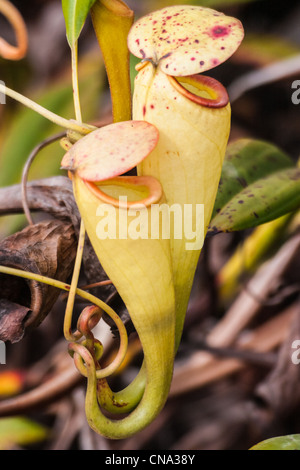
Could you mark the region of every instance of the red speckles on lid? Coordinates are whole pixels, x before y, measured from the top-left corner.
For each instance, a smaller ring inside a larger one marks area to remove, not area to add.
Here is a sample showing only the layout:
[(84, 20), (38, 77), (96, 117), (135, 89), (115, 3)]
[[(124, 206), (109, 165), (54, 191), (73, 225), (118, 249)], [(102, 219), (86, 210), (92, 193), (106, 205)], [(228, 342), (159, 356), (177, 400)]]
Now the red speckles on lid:
[[(218, 38), (222, 37), (227, 36), (230, 34), (230, 30), (226, 27), (221, 25), (216, 25), (218, 26), (214, 26), (210, 31), (210, 33), (213, 37)], [(229, 29), (231, 26), (232, 25), (229, 25)]]
[(142, 120), (140, 121), (127, 121), (120, 123), (116, 123), (103, 127), (92, 132), (75, 143), (62, 160), (62, 166), (72, 170), (81, 178), (88, 181), (99, 181), (108, 179), (116, 175), (120, 175), (125, 173), (134, 167), (144, 159), (156, 146), (159, 136), (158, 131), (156, 127)]
[(191, 57), (190, 59), (191, 61), (195, 61), (196, 60), (195, 57)]
[(143, 113), (143, 117), (145, 117), (146, 111), (146, 107), (144, 104), (142, 112)]

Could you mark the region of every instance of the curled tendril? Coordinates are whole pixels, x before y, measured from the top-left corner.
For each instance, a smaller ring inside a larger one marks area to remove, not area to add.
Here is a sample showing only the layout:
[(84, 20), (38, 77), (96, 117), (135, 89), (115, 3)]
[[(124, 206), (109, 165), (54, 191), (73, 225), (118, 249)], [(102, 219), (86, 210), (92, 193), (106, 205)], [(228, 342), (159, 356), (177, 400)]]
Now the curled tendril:
[[(97, 371), (97, 378), (102, 378), (110, 375), (120, 366), (124, 359), (127, 351), (128, 339), (126, 328), (120, 317), (117, 314), (111, 307), (104, 302), (93, 295), (78, 288), (76, 290), (76, 294), (95, 305), (100, 311), (102, 310), (109, 315), (116, 325), (119, 331), (120, 343), (118, 352), (113, 361), (104, 369)], [(66, 291), (70, 291), (70, 285), (65, 283), (48, 277), (25, 271), (5, 266), (0, 266), (0, 273), (19, 277), (27, 279), (31, 279)], [(83, 325), (80, 321), (80, 327), (89, 328), (89, 322), (91, 321), (90, 326), (94, 325), (95, 318), (93, 321), (85, 317), (86, 313), (85, 311)], [(92, 317), (97, 314), (91, 309), (90, 314), (92, 319)], [(90, 354), (85, 346), (80, 346)], [(100, 346), (99, 345), (96, 345), (96, 349)], [(95, 354), (96, 359), (99, 358)]]
[(91, 331), (97, 324), (100, 320), (102, 316), (102, 310), (95, 306), (87, 306), (82, 312), (78, 320), (77, 327), (78, 329), (81, 333), (83, 335), (88, 339), (93, 339), (94, 337)]
[(106, 378), (118, 369), (121, 364), (115, 363), (114, 367), (110, 366), (110, 369), (106, 368), (100, 371), (100, 366), (99, 362), (103, 354), (103, 346), (101, 342), (95, 338), (91, 330), (95, 327), (102, 317), (102, 310), (95, 306), (88, 306), (81, 313), (77, 323), (77, 331), (73, 334), (77, 337), (83, 335), (86, 339), (80, 343), (72, 341), (69, 345), (69, 352), (74, 361), (75, 366), (81, 375), (88, 378), (89, 369), (86, 363), (86, 352), (83, 354), (84, 349), (87, 349), (89, 353), (93, 358), (96, 378), (97, 378), (97, 396), (99, 405), (107, 411), (116, 414), (121, 414), (131, 412), (137, 406), (141, 399), (144, 391), (144, 378), (143, 380), (144, 366), (130, 385), (118, 392), (113, 392), (106, 379)]
[[(103, 353), (103, 346), (101, 342), (95, 338), (91, 330), (95, 327), (102, 317), (102, 310), (96, 306), (92, 305), (85, 308), (82, 312), (78, 320), (77, 326), (77, 330), (72, 336), (77, 339), (83, 336), (87, 339), (79, 344), (88, 350), (94, 359), (96, 370), (97, 368), (96, 375), (97, 379), (102, 379), (107, 377), (114, 373), (120, 366), (124, 359), (127, 349), (127, 335), (125, 340), (123, 332), (119, 330), (122, 336), (118, 352), (113, 361), (106, 367), (102, 369), (98, 361), (99, 361)], [(84, 357), (79, 353), (75, 351), (72, 346), (69, 349), (73, 356), (75, 365), (80, 373), (87, 378), (87, 371), (84, 362)]]
[[(69, 351), (72, 357), (73, 357), (74, 363), (77, 369), (83, 377), (88, 377), (88, 375), (84, 359), (78, 352), (75, 352), (72, 345), (74, 344), (78, 344), (79, 343), (70, 343), (69, 347)], [(103, 347), (102, 343), (98, 340), (94, 339), (93, 342), (93, 349), (91, 349), (90, 344), (88, 347), (88, 342), (86, 341), (80, 343), (80, 345), (86, 348), (94, 358), (95, 366), (96, 368), (98, 362), (102, 356), (103, 352)]]
[[(107, 383), (106, 379), (97, 380), (97, 365), (91, 351), (83, 344), (73, 342), (69, 344), (69, 352), (78, 366), (80, 373), (82, 371), (88, 380), (85, 408), (88, 421), (91, 427), (97, 432), (97, 428), (100, 422), (108, 420), (100, 411), (100, 407), (104, 407), (108, 411), (112, 408), (113, 414), (131, 412), (135, 407), (131, 405), (133, 404), (121, 399), (117, 399), (117, 395), (112, 392)], [(135, 390), (135, 396), (136, 394), (136, 387), (132, 388), (130, 383), (130, 391), (128, 394), (127, 398), (131, 398), (131, 391)], [(135, 402), (135, 406), (141, 401), (144, 389), (141, 386), (140, 400)], [(131, 384), (139, 386), (135, 379)], [(115, 422), (116, 426), (118, 422), (123, 426), (122, 424), (124, 420)], [(124, 419), (127, 421), (128, 417)]]
[[(87, 372), (85, 376), (88, 377), (88, 372), (90, 368), (91, 368), (94, 373), (95, 371), (95, 363), (93, 355), (91, 353), (88, 348), (86, 348), (83, 344), (79, 344), (79, 343), (74, 342), (69, 344), (69, 351), (72, 356), (76, 358), (76, 361), (78, 361), (78, 357), (86, 366)], [(81, 365), (79, 368), (81, 373)]]
[(62, 138), (65, 132), (57, 134), (46, 139), (39, 143), (32, 151), (28, 157), (25, 164), (23, 168), (21, 185), (22, 187), (22, 202), (24, 213), (30, 226), (34, 224), (28, 204), (27, 189), (28, 176), (30, 168), (33, 162), (40, 151), (49, 145), (58, 140)]
[(22, 17), (16, 7), (6, 0), (0, 0), (0, 11), (6, 18), (14, 29), (16, 37), (17, 44), (15, 47), (2, 38), (0, 38), (0, 56), (6, 59), (11, 60), (19, 60), (25, 57), (27, 52), (28, 44), (28, 38), (26, 26)]

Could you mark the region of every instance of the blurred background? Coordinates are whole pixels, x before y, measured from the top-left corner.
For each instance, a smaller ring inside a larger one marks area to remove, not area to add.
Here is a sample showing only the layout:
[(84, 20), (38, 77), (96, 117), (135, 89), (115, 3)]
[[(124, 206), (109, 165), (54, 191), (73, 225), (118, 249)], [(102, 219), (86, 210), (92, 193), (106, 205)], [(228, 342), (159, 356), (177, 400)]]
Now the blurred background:
[[(291, 367), (291, 343), (300, 336), (299, 317), (300, 253), (299, 244), (289, 244), (299, 232), (299, 216), (284, 225), (278, 236), (267, 241), (266, 247), (249, 270), (242, 261), (235, 276), (236, 286), (226, 291), (218, 282), (222, 270), (237, 250), (254, 231), (247, 231), (224, 234), (208, 239), (200, 259), (182, 341), (176, 362), (173, 387), (167, 405), (154, 423), (139, 435), (120, 442), (112, 442), (94, 434), (87, 426), (84, 414), (84, 381), (76, 376), (58, 395), (42, 396), (38, 404), (24, 403), (22, 418), (0, 418), (0, 448), (66, 449), (151, 449), (246, 450), (260, 440), (277, 435), (300, 433), (300, 400), (299, 387), (300, 367)], [(245, 40), (235, 55), (224, 64), (208, 72), (227, 87), (232, 104), (232, 123), (231, 142), (244, 138), (264, 140), (278, 147), (297, 163), (300, 152), (300, 106), (292, 102), (293, 82), (300, 79), (300, 1), (272, 2), (268, 0), (207, 0), (186, 2), (174, 0), (127, 0), (128, 5), (135, 11), (136, 18), (166, 5), (192, 3), (217, 9), (240, 19), (245, 27)], [(60, 0), (12, 0), (26, 21), (29, 37), (29, 48), (26, 58), (18, 62), (10, 62), (0, 58), (0, 79), (8, 86), (67, 118), (73, 118), (70, 58)], [(39, 386), (74, 365), (66, 352), (66, 343), (62, 337), (63, 310), (66, 300), (61, 298), (55, 304), (51, 313), (39, 327), (26, 335), (20, 342), (7, 345), (7, 365), (0, 367), (0, 400), (12, 399)], [(8, 98), (6, 105), (0, 105), (0, 188), (20, 183), (23, 166), (30, 152), (42, 140), (59, 131), (57, 127)], [(110, 121), (111, 107), (108, 85), (101, 55), (90, 20), (87, 20), (79, 44), (79, 75), (84, 122)], [(30, 170), (29, 181), (62, 174), (59, 168), (63, 152), (58, 143), (54, 143), (39, 154)], [(123, 386), (134, 376), (141, 361), (139, 345), (133, 336), (130, 357), (120, 376), (113, 378), (113, 387)], [(4, 238), (26, 226), (24, 215), (3, 215), (0, 219), (0, 239)], [(0, 16), (0, 35), (13, 43), (14, 38), (10, 27), (4, 18)], [(233, 331), (233, 337), (225, 343), (217, 343), (223, 329)], [(99, 336), (108, 338), (109, 330), (99, 326)], [(133, 82), (136, 60), (131, 57), (131, 73)], [(5, 193), (0, 191), (0, 206), (5, 208)], [(213, 330), (214, 338), (209, 347), (205, 339)], [(115, 344), (107, 339), (108, 348), (113, 353)], [(34, 220), (44, 220), (45, 216), (40, 213)], [(236, 326), (243, 315), (248, 319)], [(224, 318), (219, 331), (214, 329)], [(292, 57), (299, 59), (290, 63)]]

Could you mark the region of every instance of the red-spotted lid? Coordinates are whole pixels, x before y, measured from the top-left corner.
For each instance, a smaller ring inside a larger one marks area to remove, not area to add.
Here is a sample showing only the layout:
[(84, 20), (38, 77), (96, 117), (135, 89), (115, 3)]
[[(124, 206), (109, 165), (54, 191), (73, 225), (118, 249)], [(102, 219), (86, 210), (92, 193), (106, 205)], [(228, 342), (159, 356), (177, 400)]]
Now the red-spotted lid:
[(198, 6), (181, 5), (164, 8), (141, 18), (132, 26), (128, 38), (128, 46), (132, 54), (141, 59), (148, 60), (159, 66), (166, 74), (174, 76), (185, 76), (197, 74), (213, 68), (227, 60), (238, 48), (244, 36), (243, 26), (240, 21), (212, 9)]
[(66, 169), (77, 173), (82, 179), (94, 182), (106, 180), (123, 174), (132, 169), (151, 153), (157, 144), (159, 136), (157, 128), (151, 124), (144, 121), (126, 121), (115, 123), (98, 129), (76, 142), (63, 158), (61, 165), (62, 169)]

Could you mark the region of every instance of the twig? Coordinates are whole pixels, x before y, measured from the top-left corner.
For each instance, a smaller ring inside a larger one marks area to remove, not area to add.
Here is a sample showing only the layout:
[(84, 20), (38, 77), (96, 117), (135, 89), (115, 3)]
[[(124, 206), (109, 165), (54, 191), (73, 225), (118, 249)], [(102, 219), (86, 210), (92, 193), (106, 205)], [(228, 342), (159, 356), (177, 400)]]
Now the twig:
[(234, 358), (242, 361), (246, 363), (270, 368), (276, 364), (276, 355), (272, 354), (263, 354), (259, 352), (255, 351), (243, 350), (237, 348), (231, 347), (213, 347), (204, 342), (200, 341), (194, 341), (189, 339), (189, 345), (194, 346), (198, 349), (201, 349), (206, 351), (218, 358)]
[(261, 267), (257, 273), (249, 283), (247, 291), (242, 292), (236, 301), (228, 311), (224, 318), (221, 320), (207, 338), (208, 343), (212, 346), (226, 346), (233, 342), (239, 333), (253, 318), (259, 311), (261, 307), (260, 299), (266, 299), (274, 289), (278, 282), (297, 253), (300, 249), (300, 235), (296, 235), (282, 246), (278, 252), (271, 260)]
[[(64, 221), (72, 219), (73, 224), (78, 230), (80, 222), (80, 216), (73, 195), (72, 184), (68, 177), (61, 176), (46, 178), (40, 180), (32, 181), (27, 184), (26, 193), (28, 206), (31, 211), (40, 211), (50, 214), (59, 219)], [(21, 184), (0, 188), (0, 215), (23, 213), (22, 189)]]
[(17, 397), (11, 398), (4, 401), (0, 402), (0, 416), (10, 416), (25, 413), (29, 411), (46, 405), (53, 402), (63, 396), (80, 383), (82, 379), (81, 375), (77, 372), (76, 368), (72, 365), (53, 377), (38, 387)]
[(300, 56), (298, 53), (297, 55), (281, 61), (272, 64), (262, 68), (243, 75), (234, 81), (228, 88), (228, 92), (231, 102), (234, 102), (244, 94), (249, 91), (260, 86), (280, 80), (299, 73), (300, 71)]
[[(232, 305), (224, 317), (209, 334), (206, 339), (207, 344), (214, 347), (226, 347), (233, 343), (239, 334), (254, 317), (259, 312), (261, 305), (253, 295), (249, 295), (249, 291), (243, 291)], [(286, 243), (279, 251), (274, 258), (260, 268), (259, 270), (249, 283), (248, 288), (257, 296), (261, 299), (267, 298), (282, 275), (296, 255), (300, 248), (300, 233)], [(199, 367), (209, 363), (212, 359), (211, 353), (203, 352), (196, 352), (190, 359), (185, 367), (192, 365)]]
[[(174, 397), (191, 391), (217, 381), (242, 369), (246, 366), (241, 360), (233, 359), (220, 360), (212, 359), (207, 364), (190, 364), (175, 371), (173, 381), (170, 392), (170, 397)], [(284, 341), (289, 331), (291, 321), (295, 313), (295, 309), (298, 309), (298, 304), (294, 304), (281, 314), (266, 323), (262, 326), (258, 328), (246, 338), (238, 343), (242, 349), (250, 349), (262, 353), (268, 352), (274, 349)]]
[(255, 299), (257, 303), (264, 307), (277, 306), (282, 303), (284, 299), (293, 295), (299, 293), (300, 284), (299, 283), (295, 283), (295, 284), (287, 286), (282, 287), (277, 294), (268, 299), (260, 298), (256, 293), (252, 292), (249, 288), (248, 284), (243, 284), (243, 289), (248, 292), (249, 295)]
[(52, 432), (54, 439), (50, 445), (47, 450), (62, 450), (69, 449), (72, 443), (79, 431), (81, 427), (81, 421), (77, 411), (75, 408), (75, 405), (73, 396), (66, 398), (56, 406), (56, 410), (53, 411), (56, 412), (56, 420), (53, 427)]
[(83, 290), (87, 290), (101, 286), (111, 285), (112, 283), (112, 281), (110, 280), (106, 280), (104, 281), (96, 282), (92, 284), (81, 286), (79, 287)]

